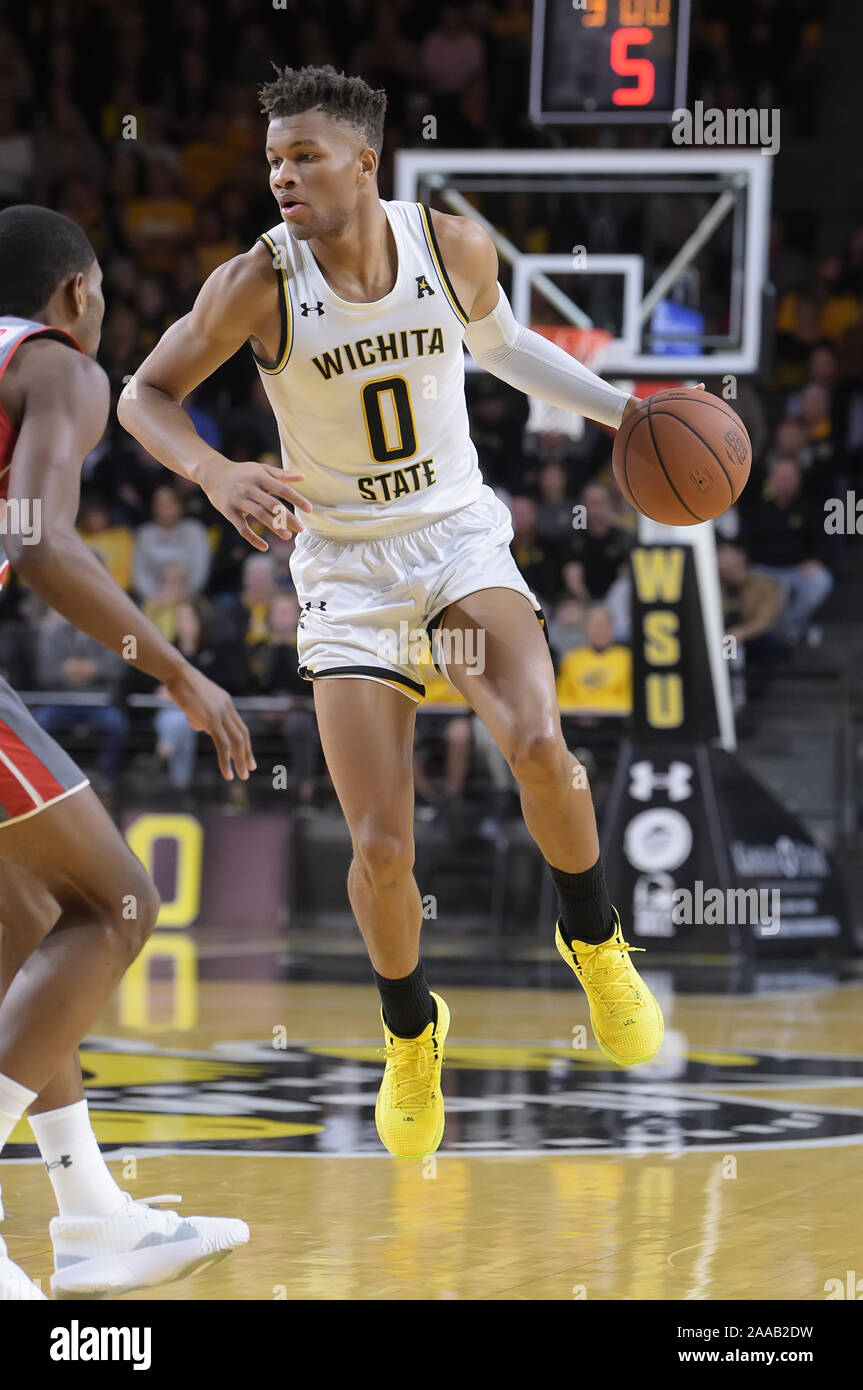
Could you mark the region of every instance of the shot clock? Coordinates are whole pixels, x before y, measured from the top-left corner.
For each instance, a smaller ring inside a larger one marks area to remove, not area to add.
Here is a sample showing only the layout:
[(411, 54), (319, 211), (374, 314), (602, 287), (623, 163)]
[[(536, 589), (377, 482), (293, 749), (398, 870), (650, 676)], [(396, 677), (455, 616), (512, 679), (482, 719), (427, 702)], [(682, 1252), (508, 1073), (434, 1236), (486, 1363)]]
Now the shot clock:
[(686, 91), (690, 0), (534, 0), (530, 98), (531, 118), (538, 123), (670, 122), (673, 111), (685, 105)]

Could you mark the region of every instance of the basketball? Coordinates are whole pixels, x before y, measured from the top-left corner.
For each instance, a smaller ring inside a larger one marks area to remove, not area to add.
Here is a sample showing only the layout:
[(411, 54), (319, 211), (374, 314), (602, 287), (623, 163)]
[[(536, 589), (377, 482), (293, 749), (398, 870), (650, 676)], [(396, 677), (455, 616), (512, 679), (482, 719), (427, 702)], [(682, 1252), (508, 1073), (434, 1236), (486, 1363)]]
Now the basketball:
[(649, 518), (667, 525), (689, 526), (721, 516), (739, 497), (749, 476), (752, 454), (748, 432), (736, 412), (724, 401), (705, 391), (683, 387), (660, 391), (649, 397), (625, 422), (615, 437), (612, 461), (614, 474), (621, 491), (634, 508)]

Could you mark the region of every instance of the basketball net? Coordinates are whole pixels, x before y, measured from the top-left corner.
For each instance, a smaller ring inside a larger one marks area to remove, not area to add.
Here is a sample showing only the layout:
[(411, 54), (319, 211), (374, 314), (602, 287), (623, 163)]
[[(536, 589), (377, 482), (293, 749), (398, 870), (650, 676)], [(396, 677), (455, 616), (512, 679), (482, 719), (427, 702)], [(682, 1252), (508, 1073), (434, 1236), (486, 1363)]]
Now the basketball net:
[[(533, 325), (532, 329), (560, 347), (600, 376), (608, 346), (614, 338), (611, 332), (593, 327), (586, 329), (568, 325)], [(584, 432), (584, 418), (572, 412), (530, 397), (530, 413), (527, 427), (530, 432), (551, 432), (562, 433), (572, 439), (580, 439)]]

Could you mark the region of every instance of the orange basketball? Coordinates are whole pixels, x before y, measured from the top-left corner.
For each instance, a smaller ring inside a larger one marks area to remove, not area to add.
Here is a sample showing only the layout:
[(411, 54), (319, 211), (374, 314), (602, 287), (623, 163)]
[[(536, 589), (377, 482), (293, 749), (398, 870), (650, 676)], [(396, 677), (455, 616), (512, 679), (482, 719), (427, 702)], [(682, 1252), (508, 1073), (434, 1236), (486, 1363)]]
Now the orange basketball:
[(748, 478), (751, 465), (751, 442), (742, 421), (727, 403), (708, 392), (682, 387), (656, 392), (629, 416), (615, 436), (612, 459), (613, 472), (624, 497), (642, 514), (658, 522), (680, 526), (693, 525), (719, 516), (737, 500)]

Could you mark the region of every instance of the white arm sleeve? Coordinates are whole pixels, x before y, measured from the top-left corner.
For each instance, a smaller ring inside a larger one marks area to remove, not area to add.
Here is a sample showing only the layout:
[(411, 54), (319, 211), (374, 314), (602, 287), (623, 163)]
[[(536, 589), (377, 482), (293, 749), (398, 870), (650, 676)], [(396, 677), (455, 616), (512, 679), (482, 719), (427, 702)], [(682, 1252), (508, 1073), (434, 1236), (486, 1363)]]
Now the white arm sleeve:
[(604, 381), (576, 359), (545, 338), (517, 322), (506, 295), (498, 282), (499, 297), (496, 307), (482, 319), (468, 323), (463, 340), (476, 362), (486, 370), (529, 395), (545, 402), (574, 412), (613, 428), (618, 428), (629, 395)]

